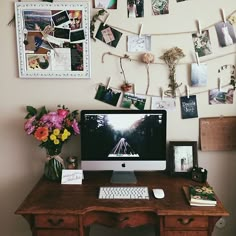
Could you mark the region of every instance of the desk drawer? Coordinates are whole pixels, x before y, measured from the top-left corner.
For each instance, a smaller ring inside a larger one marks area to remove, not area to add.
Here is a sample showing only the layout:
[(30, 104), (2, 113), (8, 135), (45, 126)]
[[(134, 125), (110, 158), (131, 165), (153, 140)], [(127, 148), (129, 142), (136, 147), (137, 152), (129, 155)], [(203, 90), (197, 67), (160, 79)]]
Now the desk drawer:
[(86, 214), (83, 218), (83, 220), (84, 226), (88, 226), (95, 223), (100, 224), (111, 227), (117, 227), (121, 228), (128, 227), (134, 227), (147, 224), (156, 224), (158, 218), (155, 213), (151, 212), (136, 212), (126, 213), (122, 213), (102, 212), (98, 211), (96, 212), (91, 212)]
[(78, 228), (78, 219), (76, 216), (72, 216), (54, 215), (36, 215), (35, 218), (35, 227), (38, 228)]
[(78, 236), (79, 234), (79, 232), (74, 230), (39, 230), (35, 232), (37, 233), (33, 235), (37, 236)]
[(193, 227), (200, 228), (207, 228), (208, 226), (208, 217), (204, 216), (166, 216), (164, 220), (164, 224), (166, 228), (182, 228), (180, 229), (187, 228), (195, 228)]

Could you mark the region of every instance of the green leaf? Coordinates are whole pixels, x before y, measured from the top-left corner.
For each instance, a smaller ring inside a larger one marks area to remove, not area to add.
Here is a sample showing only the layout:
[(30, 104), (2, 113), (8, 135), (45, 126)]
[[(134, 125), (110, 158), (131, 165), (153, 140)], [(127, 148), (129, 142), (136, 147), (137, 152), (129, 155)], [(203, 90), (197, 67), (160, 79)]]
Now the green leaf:
[(45, 106), (43, 106), (40, 110), (38, 116), (36, 117), (40, 118), (45, 114), (46, 114), (49, 112), (47, 111)]

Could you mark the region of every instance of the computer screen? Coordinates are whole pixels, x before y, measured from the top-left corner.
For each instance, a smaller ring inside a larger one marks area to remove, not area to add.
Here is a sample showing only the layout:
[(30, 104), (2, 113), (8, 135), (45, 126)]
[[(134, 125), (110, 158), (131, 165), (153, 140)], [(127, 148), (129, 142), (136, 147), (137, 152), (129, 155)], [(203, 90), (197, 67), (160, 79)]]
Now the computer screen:
[[(129, 182), (128, 178), (128, 176), (133, 174), (134, 171), (163, 170), (166, 168), (166, 123), (167, 115), (165, 110), (83, 110), (81, 113), (81, 166), (83, 170), (112, 170), (116, 176), (113, 176), (112, 182)], [(134, 181), (130, 180), (130, 182), (136, 182), (135, 177), (133, 175)], [(124, 178), (123, 180), (117, 180), (120, 178)]]

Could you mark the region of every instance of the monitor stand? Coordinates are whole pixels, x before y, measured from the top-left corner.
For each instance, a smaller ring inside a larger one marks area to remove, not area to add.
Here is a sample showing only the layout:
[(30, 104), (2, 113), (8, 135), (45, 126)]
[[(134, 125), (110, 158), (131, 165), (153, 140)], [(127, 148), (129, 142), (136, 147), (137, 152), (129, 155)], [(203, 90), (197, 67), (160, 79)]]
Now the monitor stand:
[(111, 179), (111, 183), (119, 183), (124, 184), (127, 183), (125, 184), (133, 183), (131, 184), (137, 183), (137, 179), (134, 172), (132, 171), (113, 171)]

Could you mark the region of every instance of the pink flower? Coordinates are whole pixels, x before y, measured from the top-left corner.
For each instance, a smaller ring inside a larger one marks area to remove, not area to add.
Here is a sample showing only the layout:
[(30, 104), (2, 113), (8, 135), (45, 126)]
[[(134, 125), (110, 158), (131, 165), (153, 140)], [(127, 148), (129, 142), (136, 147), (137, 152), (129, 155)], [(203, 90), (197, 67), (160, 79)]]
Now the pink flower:
[(42, 116), (40, 120), (43, 123), (49, 128), (56, 128), (61, 129), (63, 120), (63, 117), (60, 116), (56, 113), (58, 112), (49, 112), (49, 113)]
[(33, 126), (33, 122), (34, 122), (36, 117), (34, 116), (30, 118), (25, 122), (24, 129), (28, 135), (32, 134), (34, 132), (35, 128), (34, 124)]
[(80, 129), (79, 128), (78, 123), (75, 118), (72, 122), (72, 127), (75, 133), (78, 134), (80, 133)]
[(63, 117), (63, 120), (68, 114), (70, 112), (66, 109), (58, 109), (57, 112), (59, 116)]

